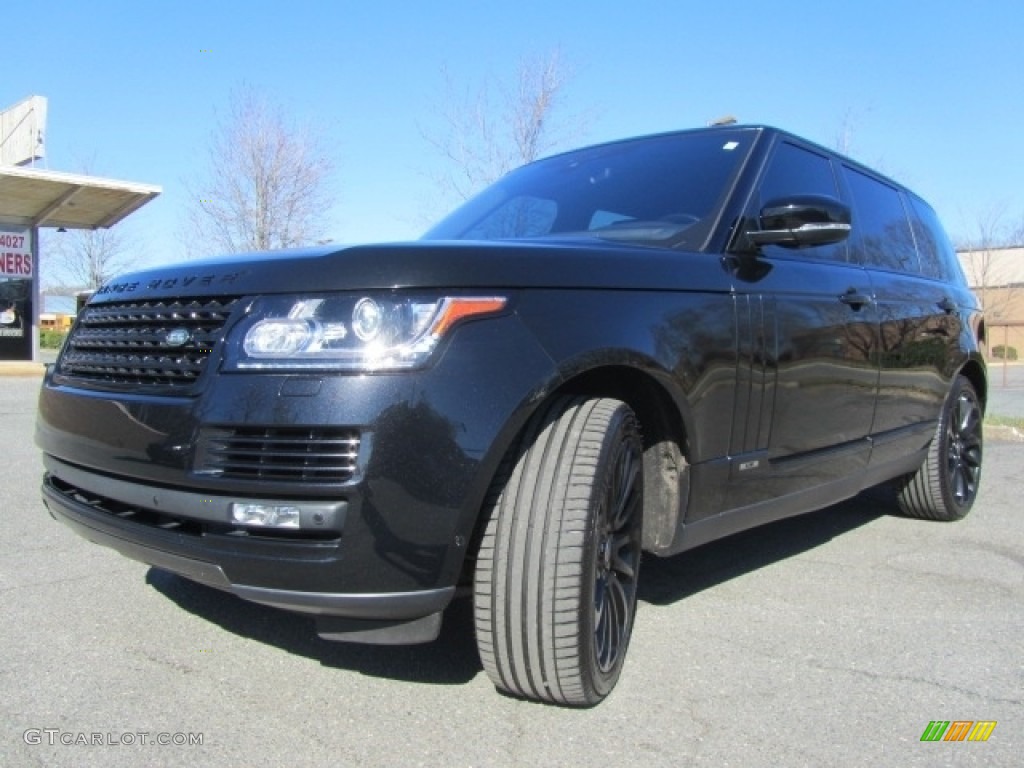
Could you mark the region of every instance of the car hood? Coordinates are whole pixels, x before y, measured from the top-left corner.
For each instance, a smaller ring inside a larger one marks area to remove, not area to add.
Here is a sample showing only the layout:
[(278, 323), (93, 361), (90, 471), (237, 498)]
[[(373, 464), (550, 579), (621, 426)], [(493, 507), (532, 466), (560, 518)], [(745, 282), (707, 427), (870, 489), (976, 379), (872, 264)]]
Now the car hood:
[(546, 288), (669, 290), (730, 290), (730, 277), (720, 257), (709, 254), (608, 243), (597, 238), (507, 242), (427, 241), (347, 247), (327, 246), (245, 254), (200, 261), (189, 261), (128, 274), (107, 283), (96, 292), (90, 303), (186, 296), (242, 295), (339, 290), (365, 290), (426, 288), (483, 289)]

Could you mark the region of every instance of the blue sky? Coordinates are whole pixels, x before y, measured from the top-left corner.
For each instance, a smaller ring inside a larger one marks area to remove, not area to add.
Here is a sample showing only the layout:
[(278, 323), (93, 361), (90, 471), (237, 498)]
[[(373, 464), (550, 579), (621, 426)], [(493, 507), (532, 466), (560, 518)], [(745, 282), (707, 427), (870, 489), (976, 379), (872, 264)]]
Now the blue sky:
[(652, 1), (484, 2), (365, 2), (158, 0), (63, 2), (5, 3), (0, 105), (7, 106), (33, 93), (49, 98), (46, 168), (76, 172), (87, 162), (97, 174), (162, 185), (164, 194), (125, 223), (145, 263), (208, 254), (203, 243), (181, 244), (178, 234), (187, 198), (183, 182), (202, 171), (212, 127), (226, 108), (231, 90), (248, 83), (281, 104), (296, 120), (317, 122), (336, 167), (336, 201), (326, 235), (342, 243), (416, 238), (425, 228), (424, 214), (438, 198), (429, 176), (441, 161), (422, 134), (436, 129), (445, 66), (456, 86), (477, 87), (486, 76), (510, 79), (522, 58), (559, 48), (576, 72), (566, 92), (565, 113), (590, 115), (576, 145), (699, 125), (726, 114), (782, 127), (833, 147), (845, 124), (850, 128), (851, 154), (914, 188), (937, 208), (951, 234), (964, 235), (979, 218), (1001, 209), (1008, 223), (1024, 218), (1024, 54), (1024, 4), (1018, 0), (909, 2), (905, 0), (797, 3)]

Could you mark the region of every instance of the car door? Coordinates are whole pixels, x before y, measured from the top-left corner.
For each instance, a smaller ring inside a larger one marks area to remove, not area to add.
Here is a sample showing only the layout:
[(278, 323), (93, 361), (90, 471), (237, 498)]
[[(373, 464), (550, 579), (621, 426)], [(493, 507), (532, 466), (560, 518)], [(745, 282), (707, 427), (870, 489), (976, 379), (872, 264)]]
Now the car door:
[[(758, 269), (747, 269), (753, 277), (747, 281), (738, 273), (737, 287), (741, 324), (736, 410), (731, 444), (733, 460), (728, 507), (750, 506), (852, 476), (866, 465), (878, 380), (877, 363), (872, 354), (878, 339), (878, 322), (870, 282), (865, 269), (849, 262), (846, 243), (799, 248), (762, 245)], [(751, 204), (755, 216), (767, 202), (797, 195), (815, 194), (840, 198), (833, 163), (827, 155), (787, 139), (780, 139), (771, 152)], [(747, 352), (744, 356), (743, 328), (748, 328)]]
[(959, 343), (960, 324), (958, 302), (947, 282), (941, 279), (942, 266), (937, 249), (940, 244), (928, 241), (907, 195), (889, 182), (844, 163), (841, 176), (849, 191), (858, 224), (850, 243), (855, 260), (867, 267), (877, 302), (880, 327), (878, 357), (880, 368), (879, 394), (871, 428), (874, 446), (871, 465), (887, 464), (922, 447), (931, 437), (951, 379), (950, 361), (955, 360)]

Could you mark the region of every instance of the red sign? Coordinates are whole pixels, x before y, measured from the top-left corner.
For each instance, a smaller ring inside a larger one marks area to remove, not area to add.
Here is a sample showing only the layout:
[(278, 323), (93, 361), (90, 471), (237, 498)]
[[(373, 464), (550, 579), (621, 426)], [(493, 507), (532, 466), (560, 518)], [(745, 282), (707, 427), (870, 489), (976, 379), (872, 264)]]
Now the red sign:
[(0, 277), (32, 278), (34, 271), (34, 261), (31, 250), (31, 240), (28, 231), (10, 231), (0, 230)]

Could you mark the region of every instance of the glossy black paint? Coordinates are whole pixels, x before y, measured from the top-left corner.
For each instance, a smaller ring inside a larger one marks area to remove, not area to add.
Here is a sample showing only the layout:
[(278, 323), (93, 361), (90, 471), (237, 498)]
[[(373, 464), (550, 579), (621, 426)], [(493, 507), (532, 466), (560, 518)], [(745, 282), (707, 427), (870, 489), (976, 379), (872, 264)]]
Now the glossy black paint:
[[(481, 504), (501, 459), (526, 421), (556, 392), (581, 392), (623, 399), (637, 412), (645, 442), (644, 545), (649, 552), (668, 555), (752, 525), (822, 507), (919, 465), (951, 383), (958, 372), (970, 376), (984, 399), (984, 369), (977, 346), (978, 305), (961, 281), (870, 268), (859, 257), (856, 208), (850, 238), (828, 250), (752, 246), (749, 234), (762, 225), (758, 181), (778, 142), (803, 143), (771, 128), (737, 129), (747, 142), (717, 208), (702, 218), (700, 244), (687, 250), (612, 241), (578, 232), (518, 241), (430, 241), (340, 249), (326, 247), (185, 264), (125, 276), (100, 289), (92, 304), (177, 297), (242, 296), (193, 391), (187, 396), (109, 390), (49, 372), (41, 389), (36, 440), (50, 461), (44, 496), (52, 513), (95, 540), (196, 579), (207, 564), (220, 568), (221, 588), (279, 590), (278, 604), (309, 611), (307, 593), (323, 593), (321, 613), (366, 619), (352, 612), (350, 596), (381, 597), (373, 618), (412, 619), (408, 593), (448, 595), (471, 560)], [(227, 372), (222, 363), (240, 341), (232, 334), (254, 296), (322, 291), (481, 293), (509, 298), (503, 313), (462, 323), (446, 336), (423, 369), (393, 373)], [(345, 502), (344, 523), (315, 537), (242, 537), (226, 523), (196, 532), (167, 532), (99, 512), (57, 489), (63, 468), (99, 496), (125, 482), (152, 491), (154, 506), (167, 488), (194, 492), (196, 499), (302, 499)], [(198, 444), (209, 425), (346, 426), (364, 435), (355, 476), (343, 484), (227, 479), (196, 471)], [(840, 221), (851, 209), (848, 187), (839, 184), (827, 216)], [(806, 212), (809, 198), (792, 197)]]
[(760, 210), (759, 221), (760, 229), (748, 233), (749, 239), (757, 245), (780, 244), (795, 246), (809, 246), (839, 243), (848, 236), (850, 228), (850, 209), (835, 198), (822, 195), (794, 195), (783, 199), (770, 201)]

